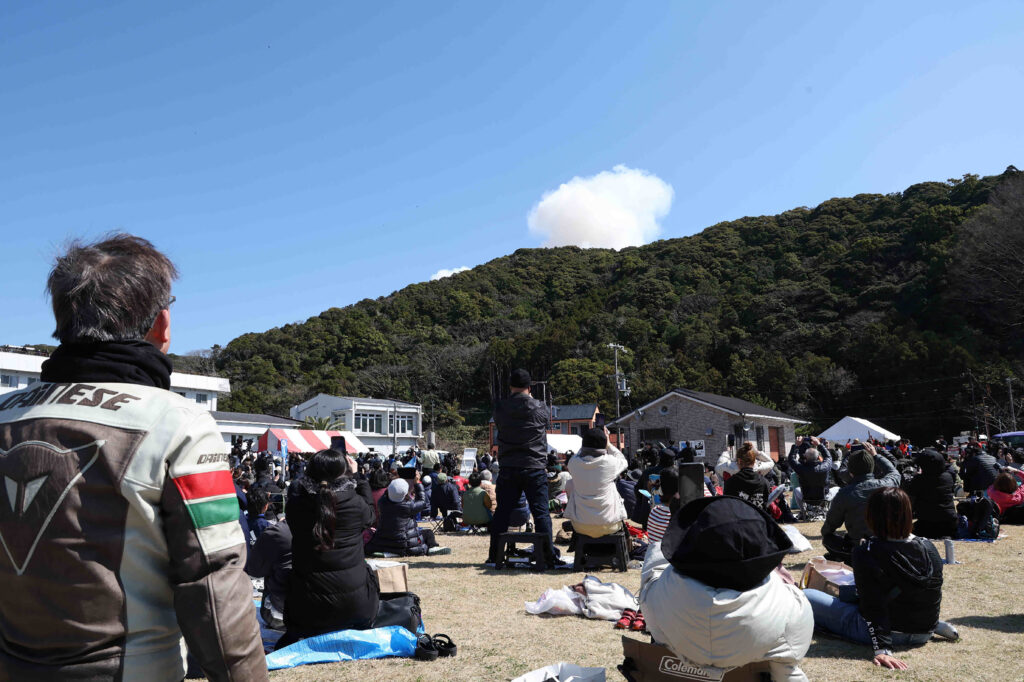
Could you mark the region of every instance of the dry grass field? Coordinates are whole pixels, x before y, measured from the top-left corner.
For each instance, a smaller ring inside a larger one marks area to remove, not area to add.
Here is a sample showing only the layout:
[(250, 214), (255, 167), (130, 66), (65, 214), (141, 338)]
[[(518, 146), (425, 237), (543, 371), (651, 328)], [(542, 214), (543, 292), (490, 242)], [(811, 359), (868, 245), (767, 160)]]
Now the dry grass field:
[[(396, 682), (438, 680), (509, 680), (528, 671), (560, 660), (607, 668), (609, 681), (624, 679), (614, 667), (622, 661), (621, 631), (614, 630), (611, 623), (572, 617), (541, 617), (525, 614), (523, 602), (535, 600), (545, 589), (579, 582), (585, 575), (564, 571), (537, 574), (526, 572), (497, 572), (481, 567), (487, 551), (487, 536), (442, 535), (439, 541), (453, 548), (452, 555), (410, 559), (410, 589), (421, 596), (427, 632), (450, 634), (459, 647), (457, 657), (427, 663), (406, 659), (390, 659), (307, 666), (275, 672), (270, 677), (276, 682), (310, 682), (322, 680), (385, 680)], [(935, 639), (924, 647), (897, 652), (909, 665), (907, 672), (888, 671), (872, 666), (869, 648), (816, 636), (802, 667), (811, 679), (838, 682), (848, 680), (1024, 680), (1024, 595), (1019, 578), (1024, 558), (1024, 527), (1005, 527), (1006, 537), (994, 544), (956, 542), (959, 565), (946, 567), (942, 615), (960, 630), (961, 641), (953, 643)], [(814, 545), (814, 551), (792, 556), (784, 563), (796, 575), (810, 556), (822, 553), (817, 523), (798, 526)], [(617, 581), (635, 592), (639, 588), (640, 570), (618, 573), (606, 569), (593, 573), (604, 581)]]

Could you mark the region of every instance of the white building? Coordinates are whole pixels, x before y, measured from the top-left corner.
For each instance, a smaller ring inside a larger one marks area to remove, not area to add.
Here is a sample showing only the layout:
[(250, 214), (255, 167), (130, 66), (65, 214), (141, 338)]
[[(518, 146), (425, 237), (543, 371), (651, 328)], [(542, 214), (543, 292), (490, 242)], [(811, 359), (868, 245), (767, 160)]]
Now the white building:
[[(0, 349), (0, 395), (20, 389), (39, 381), (43, 362), (47, 359), (46, 353), (27, 347), (22, 348), (6, 346)], [(212, 411), (217, 409), (218, 395), (230, 393), (230, 382), (227, 378), (171, 372), (171, 390), (195, 402)]]
[(398, 400), (333, 396), (322, 393), (290, 409), (290, 417), (301, 421), (308, 417), (328, 418), (337, 423), (337, 430), (353, 432), (369, 449), (384, 454), (391, 454), (396, 441), (399, 452), (417, 446), (422, 434), (422, 406)]

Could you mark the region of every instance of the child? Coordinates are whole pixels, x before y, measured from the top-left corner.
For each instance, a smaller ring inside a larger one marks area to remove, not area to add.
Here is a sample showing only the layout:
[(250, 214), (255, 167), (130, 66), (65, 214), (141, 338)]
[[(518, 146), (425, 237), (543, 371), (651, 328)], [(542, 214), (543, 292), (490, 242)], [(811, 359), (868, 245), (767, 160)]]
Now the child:
[(648, 538), (651, 544), (660, 543), (673, 513), (678, 507), (678, 471), (674, 466), (662, 470), (660, 475), (661, 491), (661, 501), (652, 508), (648, 518), (647, 528)]

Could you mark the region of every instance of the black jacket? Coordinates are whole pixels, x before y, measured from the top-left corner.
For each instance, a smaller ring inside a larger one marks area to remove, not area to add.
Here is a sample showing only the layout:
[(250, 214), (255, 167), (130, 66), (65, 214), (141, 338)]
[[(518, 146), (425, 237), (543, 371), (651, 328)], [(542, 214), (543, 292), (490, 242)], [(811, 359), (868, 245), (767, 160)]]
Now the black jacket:
[(821, 461), (813, 463), (805, 463), (802, 456), (795, 451), (791, 451), (789, 462), (790, 468), (797, 475), (803, 494), (804, 499), (810, 501), (818, 501), (824, 499), (829, 482), (829, 478), (832, 467), (832, 458), (818, 451), (822, 457)]
[(531, 469), (545, 469), (547, 462), (547, 445), (546, 434), (549, 414), (547, 406), (526, 393), (517, 393), (506, 399), (499, 401), (495, 406), (493, 416), (496, 429), (496, 442), (498, 446), (498, 461), (501, 468), (512, 467)]
[(322, 552), (315, 549), (313, 530), (319, 499), (316, 482), (303, 478), (295, 481), (290, 487), (287, 507), (288, 521), (293, 535), (292, 550), (292, 568), (285, 613), (285, 622), (289, 633), (304, 637), (345, 629), (367, 629), (376, 616), (379, 600), (379, 590), (376, 578), (365, 561), (363, 549), (363, 531), (372, 524), (374, 517), (372, 496), (367, 481), (347, 479), (334, 489), (335, 529), (332, 549)]
[(378, 502), (380, 517), (379, 524), (373, 537), (366, 546), (366, 553), (384, 552), (406, 556), (414, 556), (426, 554), (427, 548), (415, 520), (417, 514), (426, 512), (428, 507), (421, 484), (415, 483), (414, 499), (405, 499), (397, 503), (392, 501), (385, 492)]
[(724, 483), (723, 494), (739, 497), (759, 508), (765, 508), (770, 491), (770, 487), (765, 477), (750, 468), (744, 468), (732, 476)]
[(916, 456), (915, 461), (921, 468), (921, 472), (915, 475), (905, 487), (911, 499), (914, 514), (919, 521), (917, 533), (929, 536), (936, 535), (923, 530), (934, 528), (940, 537), (951, 535), (950, 528), (955, 532), (957, 518), (954, 503), (954, 480), (940, 454), (934, 450), (926, 449)]
[(875, 651), (892, 648), (891, 632), (924, 633), (932, 631), (938, 622), (941, 602), (942, 560), (931, 541), (916, 537), (908, 541), (886, 541), (873, 537), (866, 543), (855, 547), (852, 554), (852, 562), (859, 599), (859, 609), (868, 626)]
[(985, 491), (992, 484), (1001, 469), (993, 456), (982, 452), (971, 457), (964, 463), (962, 476), (964, 481), (964, 486), (967, 491)]
[(283, 520), (266, 529), (252, 547), (245, 564), (245, 570), (248, 575), (258, 578), (264, 578), (264, 601), (269, 601), (276, 611), (284, 614), (289, 580), (292, 568), (292, 534), (287, 521)]
[(432, 491), (431, 504), (443, 512), (454, 510), (461, 511), (461, 497), (457, 485), (449, 479), (444, 484), (436, 483), (432, 485)]

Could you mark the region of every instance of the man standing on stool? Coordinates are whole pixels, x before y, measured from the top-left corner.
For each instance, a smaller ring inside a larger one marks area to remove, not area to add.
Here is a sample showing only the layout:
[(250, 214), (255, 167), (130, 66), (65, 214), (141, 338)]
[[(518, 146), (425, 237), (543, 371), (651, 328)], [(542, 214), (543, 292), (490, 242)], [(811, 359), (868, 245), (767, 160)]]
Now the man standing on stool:
[(531, 380), (529, 373), (524, 368), (511, 371), (510, 382), (511, 396), (496, 403), (493, 415), (496, 430), (499, 470), (496, 485), (497, 508), (490, 526), (491, 539), (487, 563), (497, 564), (503, 561), (504, 548), (500, 538), (508, 529), (510, 517), (524, 491), (531, 510), (536, 532), (546, 536), (543, 549), (548, 568), (558, 564), (558, 553), (552, 542), (552, 527), (548, 504), (548, 488), (546, 472), (547, 456), (546, 432), (549, 420), (547, 406), (532, 397), (530, 392)]

